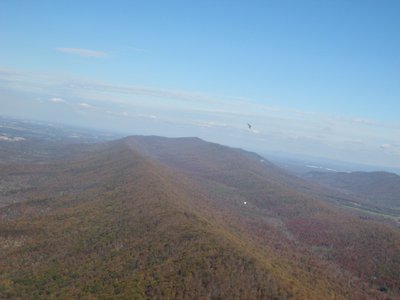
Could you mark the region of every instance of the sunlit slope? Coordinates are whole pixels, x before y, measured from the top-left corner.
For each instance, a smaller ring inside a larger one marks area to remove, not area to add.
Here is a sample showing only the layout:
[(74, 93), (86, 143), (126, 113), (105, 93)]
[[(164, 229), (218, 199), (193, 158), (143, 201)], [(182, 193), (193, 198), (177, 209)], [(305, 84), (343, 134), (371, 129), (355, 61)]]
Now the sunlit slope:
[[(168, 179), (169, 171), (150, 162), (121, 141), (103, 147), (77, 161), (64, 164), (30, 167), (30, 173), (52, 172), (43, 185), (53, 187), (45, 192), (41, 187), (24, 194), (30, 200), (3, 208), (0, 228), (1, 238), (1, 280), (0, 295), (4, 298), (22, 299), (39, 298), (114, 298), (143, 299), (149, 298), (170, 299), (194, 299), (198, 298), (227, 299), (269, 299), (303, 298), (326, 293), (317, 289), (301, 290), (301, 279), (285, 278), (283, 268), (273, 268), (271, 259), (261, 251), (254, 248), (228, 229), (212, 223), (214, 218), (198, 214), (191, 206), (187, 193), (180, 191), (177, 183)], [(22, 168), (14, 171), (22, 173)]]

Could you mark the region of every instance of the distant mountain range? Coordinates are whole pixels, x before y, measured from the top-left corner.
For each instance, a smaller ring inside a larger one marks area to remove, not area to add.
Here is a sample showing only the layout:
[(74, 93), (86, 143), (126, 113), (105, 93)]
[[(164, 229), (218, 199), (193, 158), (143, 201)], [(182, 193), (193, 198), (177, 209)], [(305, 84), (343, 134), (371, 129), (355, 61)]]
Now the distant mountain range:
[(290, 171), (291, 172), (301, 176), (306, 173), (314, 171), (329, 172), (371, 172), (384, 171), (400, 175), (400, 168), (385, 166), (369, 165), (352, 162), (336, 160), (322, 157), (318, 157), (303, 155), (296, 155), (288, 153), (276, 153), (262, 152), (262, 155), (269, 158), (272, 162), (280, 167)]
[[(204, 141), (197, 138), (173, 138), (135, 136), (102, 143), (49, 144), (47, 155), (52, 159), (38, 159), (33, 148), (26, 154), (26, 160), (15, 161), (3, 153), (0, 171), (0, 296), (6, 299), (88, 299), (92, 298), (107, 299), (398, 299), (400, 295), (400, 228), (334, 204), (319, 195), (325, 188), (283, 171), (257, 154)], [(53, 153), (61, 149), (65, 156), (61, 158)], [(21, 141), (12, 144), (16, 147), (30, 141)]]
[(387, 172), (317, 172), (310, 172), (305, 176), (314, 181), (327, 186), (335, 188), (347, 194), (351, 194), (357, 197), (364, 202), (373, 205), (386, 207), (400, 210), (400, 176), (396, 174)]

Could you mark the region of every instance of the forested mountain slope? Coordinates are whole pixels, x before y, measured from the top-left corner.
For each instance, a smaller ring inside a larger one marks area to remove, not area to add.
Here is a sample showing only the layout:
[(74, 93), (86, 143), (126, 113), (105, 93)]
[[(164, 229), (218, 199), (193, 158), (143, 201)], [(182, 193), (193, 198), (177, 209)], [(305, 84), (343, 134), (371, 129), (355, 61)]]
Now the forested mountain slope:
[(381, 299), (398, 297), (400, 240), (399, 232), (384, 225), (354, 217), (315, 198), (292, 189), (279, 169), (250, 153), (194, 139), (165, 139), (154, 137), (132, 137), (95, 146), (89, 150), (72, 152), (68, 161), (41, 163), (6, 163), (0, 166), (1, 181), (10, 183), (13, 188), (1, 192), (0, 225), (0, 298), (25, 299), (70, 298), (129, 299)]

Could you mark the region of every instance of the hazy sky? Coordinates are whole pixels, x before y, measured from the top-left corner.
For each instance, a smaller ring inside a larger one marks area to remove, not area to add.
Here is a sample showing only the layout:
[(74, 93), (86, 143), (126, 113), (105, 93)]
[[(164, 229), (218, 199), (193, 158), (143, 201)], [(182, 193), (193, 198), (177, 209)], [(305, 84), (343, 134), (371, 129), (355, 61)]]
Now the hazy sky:
[[(400, 167), (400, 1), (216, 1), (4, 1), (0, 2), (0, 114), (24, 117), (121, 131), (127, 134), (152, 134), (172, 136), (198, 136), (208, 140), (259, 151), (278, 151), (328, 157), (348, 161)], [(247, 129), (247, 121), (253, 125), (252, 130)]]

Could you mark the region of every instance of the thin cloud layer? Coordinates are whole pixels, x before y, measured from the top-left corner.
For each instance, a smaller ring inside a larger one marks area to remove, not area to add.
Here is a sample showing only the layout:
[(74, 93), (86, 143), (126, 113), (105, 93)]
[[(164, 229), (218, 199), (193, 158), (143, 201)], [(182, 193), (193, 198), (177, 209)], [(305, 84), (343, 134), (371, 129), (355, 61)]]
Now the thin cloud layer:
[(81, 56), (84, 57), (88, 57), (97, 58), (106, 57), (107, 55), (105, 52), (101, 51), (87, 49), (79, 48), (56, 48), (57, 51), (64, 53)]
[[(400, 167), (397, 161), (399, 157), (398, 138), (400, 134), (400, 123), (386, 123), (362, 119), (358, 117), (338, 116), (278, 107), (273, 107), (242, 98), (216, 97), (205, 94), (182, 90), (171, 90), (154, 87), (122, 86), (85, 79), (41, 74), (36, 74), (0, 69), (0, 88), (5, 88), (0, 101), (21, 101), (20, 107), (32, 107), (30, 113), (34, 115), (46, 111), (46, 107), (36, 105), (34, 98), (47, 99), (47, 105), (64, 103), (69, 105), (51, 107), (52, 114), (59, 107), (60, 111), (59, 116), (64, 116), (68, 120), (74, 119), (78, 125), (123, 130), (129, 134), (136, 133), (145, 134), (170, 135), (172, 131), (177, 136), (197, 136), (208, 140), (259, 151), (272, 150), (320, 156), (322, 152), (327, 157), (341, 160)], [(250, 131), (247, 123), (251, 123), (254, 127)], [(9, 113), (16, 116), (15, 110)], [(86, 119), (81, 120), (83, 113)]]

